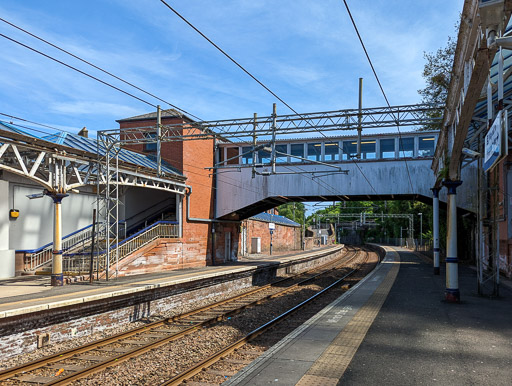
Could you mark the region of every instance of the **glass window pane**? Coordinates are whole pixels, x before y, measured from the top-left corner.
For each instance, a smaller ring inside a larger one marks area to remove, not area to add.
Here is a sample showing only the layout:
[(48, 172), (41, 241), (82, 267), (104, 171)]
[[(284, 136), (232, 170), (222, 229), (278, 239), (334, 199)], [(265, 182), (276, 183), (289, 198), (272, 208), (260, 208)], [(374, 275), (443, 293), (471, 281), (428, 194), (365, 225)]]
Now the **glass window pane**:
[(395, 158), (395, 140), (396, 139), (393, 138), (389, 139), (381, 139), (380, 142), (380, 158)]
[(375, 159), (376, 157), (376, 140), (362, 140), (361, 143), (361, 153), (362, 159)]
[[(304, 158), (304, 145), (302, 144), (291, 144), (291, 148), (290, 153), (291, 155), (300, 157)], [(291, 158), (291, 162), (303, 162), (301, 159), (295, 158)]]
[[(253, 160), (253, 152), (249, 152), (252, 150), (252, 146), (250, 147), (242, 147), (242, 155), (243, 153), (242, 160), (242, 164), (252, 164)], [(249, 154), (244, 154), (247, 153)]]
[(228, 159), (227, 163), (232, 165), (234, 164), (235, 165), (239, 164), (239, 158), (233, 158), (236, 157), (239, 155), (239, 148), (237, 147), (227, 148), (227, 159)]
[(271, 157), (271, 153), (267, 151), (263, 150), (259, 150), (258, 153), (258, 162), (261, 163), (270, 163)]
[(321, 159), (321, 144), (319, 143), (311, 143), (307, 145), (308, 154), (307, 159), (309, 160), (316, 161), (320, 161)]
[(432, 156), (434, 155), (435, 145), (435, 138), (434, 136), (431, 136), (427, 137), (420, 137), (419, 140), (419, 152), (418, 156), (421, 157), (427, 157)]
[(400, 158), (409, 157), (413, 157), (414, 155), (414, 138), (403, 138), (399, 139), (399, 156)]
[(339, 153), (340, 151), (338, 142), (327, 142), (324, 144), (325, 148), (325, 161), (335, 161), (340, 159), (340, 155)]
[(283, 163), (287, 162), (287, 156), (279, 153), (283, 153), (286, 154), (287, 152), (287, 145), (277, 145), (275, 146), (276, 154), (276, 163)]
[(355, 141), (343, 141), (343, 160), (347, 160), (357, 156), (357, 142)]
[[(156, 152), (157, 150), (157, 143), (155, 142), (151, 143), (145, 143), (144, 142), (143, 151), (152, 152)], [(156, 133), (145, 133), (144, 136), (146, 138), (151, 138), (151, 139), (155, 138), (156, 141)]]

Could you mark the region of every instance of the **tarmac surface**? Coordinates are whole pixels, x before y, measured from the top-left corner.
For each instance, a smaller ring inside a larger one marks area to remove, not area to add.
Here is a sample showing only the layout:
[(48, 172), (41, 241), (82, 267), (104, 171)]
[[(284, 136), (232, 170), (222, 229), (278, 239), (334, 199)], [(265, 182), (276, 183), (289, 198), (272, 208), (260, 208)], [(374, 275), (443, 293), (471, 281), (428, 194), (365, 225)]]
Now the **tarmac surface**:
[(305, 251), (283, 252), (276, 252), (272, 256), (261, 254), (245, 256), (236, 261), (214, 266), (208, 266), (145, 274), (112, 278), (108, 282), (104, 279), (90, 283), (86, 281), (75, 282), (58, 287), (51, 287), (50, 282), (50, 276), (37, 275), (33, 276), (21, 276), (5, 279), (0, 279), (0, 318), (66, 306), (73, 304), (104, 299), (115, 296), (126, 295), (204, 278), (212, 278), (253, 269), (258, 267), (275, 265), (285, 262), (298, 260), (325, 253), (330, 250), (337, 250), (341, 246), (326, 246)]
[(362, 385), (512, 385), (512, 287), (509, 280), (504, 280), (498, 298), (481, 297), (477, 293), (476, 272), (470, 268), (459, 265), (459, 279), (461, 300), (460, 304), (444, 303), (445, 275), (444, 266), (440, 275), (433, 275), (432, 263), (415, 253), (401, 248), (387, 247), (389, 251), (383, 263), (367, 278), (277, 344), (225, 384), (234, 385)]
[(400, 271), (387, 299), (338, 385), (365, 384), (394, 385), (512, 385), (512, 292), (509, 281), (503, 281), (498, 299), (478, 296), (476, 271), (464, 266), (459, 266), (459, 286), (461, 294), (461, 304), (444, 303), (445, 273), (443, 266), (440, 276), (432, 275), (432, 266), (411, 252), (400, 251)]

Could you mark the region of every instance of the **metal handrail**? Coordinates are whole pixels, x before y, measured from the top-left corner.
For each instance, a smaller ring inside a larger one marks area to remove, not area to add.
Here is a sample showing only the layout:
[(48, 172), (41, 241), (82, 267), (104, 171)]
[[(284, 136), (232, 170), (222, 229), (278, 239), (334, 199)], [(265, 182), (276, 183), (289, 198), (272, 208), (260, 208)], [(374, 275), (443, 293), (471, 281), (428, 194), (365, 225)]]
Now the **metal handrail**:
[[(118, 262), (150, 243), (150, 242), (159, 238), (178, 238), (178, 223), (175, 221), (159, 221), (136, 233), (128, 238), (111, 247), (111, 255), (114, 260), (109, 262), (109, 266), (115, 264), (116, 254)], [(64, 254), (64, 258), (63, 265), (64, 271), (75, 272), (84, 272), (90, 261), (90, 253), (73, 253), (71, 254)], [(102, 271), (107, 267), (106, 256), (106, 250), (95, 252), (96, 260), (95, 265), (98, 270)]]
[[(53, 241), (39, 248), (31, 250), (16, 250), (17, 253), (22, 252), (29, 256), (29, 269), (33, 270), (43, 265), (52, 259), (53, 253)], [(92, 224), (71, 233), (65, 236), (62, 241), (62, 250), (65, 251), (70, 249), (80, 243), (84, 242), (92, 237)]]

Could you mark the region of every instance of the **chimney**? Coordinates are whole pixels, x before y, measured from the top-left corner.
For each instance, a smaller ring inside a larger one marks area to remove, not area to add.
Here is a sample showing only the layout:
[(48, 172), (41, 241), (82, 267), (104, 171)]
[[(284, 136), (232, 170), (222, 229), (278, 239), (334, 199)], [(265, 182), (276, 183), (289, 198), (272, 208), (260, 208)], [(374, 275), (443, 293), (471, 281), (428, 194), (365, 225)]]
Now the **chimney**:
[(83, 127), (78, 133), (78, 135), (84, 137), (84, 138), (88, 138), (88, 131), (86, 127)]

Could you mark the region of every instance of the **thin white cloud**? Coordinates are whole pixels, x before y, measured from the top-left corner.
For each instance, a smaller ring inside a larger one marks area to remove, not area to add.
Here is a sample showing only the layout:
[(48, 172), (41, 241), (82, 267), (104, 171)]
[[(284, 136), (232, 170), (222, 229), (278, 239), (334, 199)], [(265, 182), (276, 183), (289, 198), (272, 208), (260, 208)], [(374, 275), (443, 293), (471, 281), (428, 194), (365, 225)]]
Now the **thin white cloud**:
[(78, 115), (94, 115), (94, 114), (113, 117), (118, 119), (121, 117), (131, 116), (136, 114), (137, 110), (133, 108), (118, 104), (93, 101), (75, 101), (71, 102), (62, 102), (54, 103), (49, 106), (50, 110), (63, 114)]

